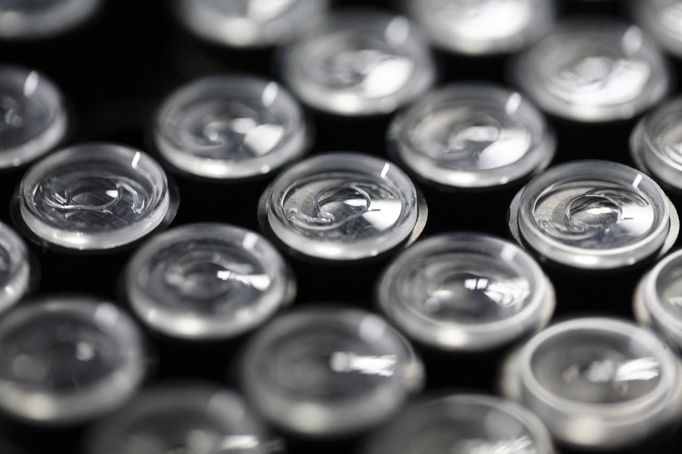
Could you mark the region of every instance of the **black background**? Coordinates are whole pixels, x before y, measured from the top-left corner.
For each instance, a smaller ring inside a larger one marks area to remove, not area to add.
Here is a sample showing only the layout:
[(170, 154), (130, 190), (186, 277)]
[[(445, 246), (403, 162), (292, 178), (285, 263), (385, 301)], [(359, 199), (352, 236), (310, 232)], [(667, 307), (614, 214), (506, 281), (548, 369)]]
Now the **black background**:
[[(0, 62), (28, 65), (46, 72), (69, 98), (75, 123), (68, 143), (88, 141), (116, 141), (152, 152), (147, 139), (151, 115), (162, 99), (174, 89), (197, 76), (218, 72), (252, 72), (278, 79), (277, 53), (271, 50), (229, 51), (197, 41), (181, 29), (168, 10), (168, 0), (112, 0), (92, 24), (65, 36), (43, 42), (23, 43), (0, 43)], [(631, 318), (631, 295), (642, 268), (604, 274), (571, 272), (547, 267), (547, 271), (557, 290), (557, 318), (588, 314), (607, 314)], [(152, 354), (149, 383), (179, 379), (201, 379), (237, 386), (234, 376), (237, 353), (243, 339), (221, 344), (189, 344), (170, 340), (148, 333)], [(129, 250), (101, 256), (72, 255), (45, 251), (34, 245), (33, 250), (42, 268), (38, 293), (69, 292), (91, 293), (123, 302), (119, 290), (119, 273), (129, 256)], [(226, 222), (257, 230), (256, 202), (268, 181), (234, 184), (221, 184), (192, 181), (176, 175), (182, 201), (174, 225), (203, 221)], [(505, 215), (516, 187), (490, 193), (443, 194), (422, 185), (431, 209), (425, 235), (446, 231), (473, 230), (508, 237)], [(296, 305), (319, 302), (337, 302), (372, 308), (373, 284), (385, 262), (349, 267), (310, 265), (291, 258), (300, 285)], [(559, 149), (554, 163), (583, 158), (609, 159), (630, 164), (627, 140), (635, 121), (596, 125), (581, 125), (550, 118), (558, 136)], [(419, 347), (427, 363), (428, 391), (474, 390), (480, 392), (494, 392), (501, 351), (483, 355), (444, 355)], [(309, 111), (317, 133), (311, 153), (348, 149), (385, 157), (385, 130), (390, 117), (346, 119)], [(484, 80), (504, 84), (507, 62), (505, 57), (472, 58), (436, 53), (440, 69), (440, 83), (469, 80)], [(64, 429), (38, 429), (7, 423), (7, 432), (32, 452), (50, 454), (76, 454), (83, 427)], [(590, 13), (628, 16), (618, 2), (566, 1), (561, 4), (561, 14)], [(13, 171), (0, 176), (0, 220), (11, 224), (9, 205), (22, 171)], [(679, 453), (682, 436), (671, 430), (632, 452)], [(292, 440), (290, 452), (351, 452), (356, 441), (317, 443)], [(391, 9), (388, 1), (336, 1), (340, 4), (378, 5)], [(680, 62), (672, 63), (679, 70)]]

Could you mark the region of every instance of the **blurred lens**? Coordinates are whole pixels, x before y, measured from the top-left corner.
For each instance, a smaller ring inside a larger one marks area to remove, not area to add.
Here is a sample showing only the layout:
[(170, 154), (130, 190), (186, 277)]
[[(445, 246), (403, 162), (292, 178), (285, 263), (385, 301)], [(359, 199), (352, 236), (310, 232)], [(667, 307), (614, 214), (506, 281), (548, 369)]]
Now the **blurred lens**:
[(387, 419), (399, 409), (411, 393), (422, 385), (422, 366), (409, 344), (381, 318), (365, 311), (338, 307), (309, 308), (276, 318), (272, 323), (256, 334), (245, 351), (242, 375), (242, 382), (246, 395), (260, 413), (273, 423), (291, 432), (316, 437), (343, 435), (366, 430)]
[(283, 78), (299, 98), (316, 109), (340, 115), (371, 115), (391, 112), (421, 95), (433, 84), (435, 77), (435, 67), (427, 46), (406, 18), (374, 10), (357, 9), (338, 12), (291, 44), (284, 51), (282, 65)]
[(12, 416), (38, 423), (72, 423), (100, 416), (120, 405), (134, 393), (142, 381), (145, 367), (142, 340), (137, 328), (129, 317), (112, 304), (92, 298), (52, 296), (38, 302), (24, 304), (7, 313), (0, 321), (0, 408)]
[(415, 231), (425, 206), (411, 180), (394, 164), (367, 155), (356, 153), (331, 153), (310, 158), (288, 169), (280, 174), (263, 196), (260, 215), (265, 227), (290, 249), (307, 257), (329, 260), (355, 260), (376, 256), (407, 242)]
[(678, 0), (633, 0), (631, 3), (634, 14), (637, 21), (645, 30), (653, 35), (660, 44), (670, 52), (678, 56), (682, 55), (682, 2)]
[(170, 200), (168, 184), (165, 174), (159, 165), (143, 152), (123, 146), (103, 143), (92, 143), (73, 146), (55, 153), (30, 168), (21, 181), (20, 190), (20, 209), (23, 222), (42, 241), (65, 248), (81, 250), (101, 250), (110, 249), (130, 243), (146, 235), (160, 225), (169, 212)]
[(511, 205), (509, 223), (512, 233), (518, 241), (528, 246), (543, 257), (557, 263), (584, 269), (605, 269), (629, 266), (648, 258), (665, 253), (673, 244), (679, 231), (679, 221), (675, 208), (657, 184), (647, 176), (629, 167), (610, 161), (585, 160), (572, 162), (556, 166), (536, 177), (518, 193)]
[(33, 39), (48, 38), (68, 31), (82, 24), (95, 14), (102, 4), (102, 0), (0, 0), (0, 39)]
[[(0, 168), (16, 167), (33, 160), (47, 153), (62, 141), (66, 133), (68, 120), (63, 98), (57, 87), (43, 74), (31, 69), (13, 66), (0, 65)], [(0, 6), (0, 25), (2, 14)]]
[(17, 302), (26, 294), (29, 289), (32, 277), (29, 254), (27, 249), (23, 241), (11, 228), (0, 222), (0, 312), (6, 310)]
[(521, 179), (546, 167), (553, 157), (555, 150), (555, 138), (541, 113), (518, 93), (490, 84), (460, 84), (448, 85), (426, 96), (396, 117), (389, 130), (389, 147), (399, 162), (403, 162), (420, 177), (432, 183), (460, 189), (483, 188), (503, 185)]
[(539, 333), (510, 358), (506, 366), (503, 381), (505, 392), (536, 413), (545, 423), (554, 436), (567, 443), (587, 448), (619, 448), (638, 441), (651, 434), (680, 413), (680, 369), (677, 359), (658, 338), (648, 331), (629, 323), (607, 318), (586, 318), (573, 320), (555, 325)]
[(670, 89), (670, 75), (666, 61), (655, 43), (637, 27), (615, 21), (596, 19), (585, 19), (563, 23), (528, 50), (517, 56), (512, 69), (514, 82), (543, 109), (557, 116), (579, 121), (591, 122), (612, 121), (631, 118), (661, 101)]
[(552, 286), (540, 268), (530, 256), (515, 245), (486, 235), (470, 233), (444, 234), (420, 241), (399, 255), (384, 273), (378, 286), (378, 302), (382, 309), (393, 322), (411, 337), (438, 348), (449, 350), (477, 351), (497, 347), (544, 327), (551, 316), (554, 306), (554, 292)]
[(172, 336), (193, 339), (229, 338), (243, 333), (261, 324), (293, 298), (295, 284), (293, 276), (277, 250), (258, 234), (234, 226), (219, 224), (190, 224), (178, 227), (156, 236), (136, 252), (127, 268), (126, 283), (128, 298), (134, 310), (143, 321), (153, 328)]

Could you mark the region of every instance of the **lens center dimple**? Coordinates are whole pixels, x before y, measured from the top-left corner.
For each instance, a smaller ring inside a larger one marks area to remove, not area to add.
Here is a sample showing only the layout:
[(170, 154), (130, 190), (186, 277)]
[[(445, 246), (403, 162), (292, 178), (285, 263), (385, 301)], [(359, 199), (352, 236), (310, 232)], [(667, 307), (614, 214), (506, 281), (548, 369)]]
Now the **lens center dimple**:
[(608, 229), (611, 226), (621, 221), (623, 213), (621, 206), (622, 200), (618, 201), (601, 191), (592, 191), (573, 199), (566, 205), (566, 216), (570, 225), (581, 231), (591, 231)]

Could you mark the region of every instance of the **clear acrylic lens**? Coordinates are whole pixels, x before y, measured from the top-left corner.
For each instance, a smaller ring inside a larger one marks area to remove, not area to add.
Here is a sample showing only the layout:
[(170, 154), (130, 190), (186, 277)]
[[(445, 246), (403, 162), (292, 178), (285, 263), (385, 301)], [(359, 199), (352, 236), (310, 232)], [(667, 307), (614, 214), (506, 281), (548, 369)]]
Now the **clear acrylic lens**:
[(273, 423), (289, 431), (310, 436), (321, 437), (348, 434), (366, 430), (390, 417), (422, 383), (422, 366), (409, 344), (381, 318), (367, 312), (337, 306), (310, 308), (279, 317), (255, 335), (244, 353), (242, 381), (246, 395), (260, 413)]
[(197, 80), (183, 87), (168, 98), (156, 116), (154, 136), (155, 145), (163, 157), (179, 170), (201, 177), (221, 179), (235, 179), (252, 177), (268, 173), (301, 156), (306, 150), (310, 140), (310, 131), (301, 108), (285, 89), (275, 82), (251, 76), (214, 76)]
[(37, 423), (56, 424), (78, 422), (102, 415), (120, 405), (136, 391), (144, 375), (144, 356), (141, 336), (131, 319), (112, 304), (91, 298), (66, 297), (49, 297), (41, 301), (24, 304), (7, 313), (0, 321), (0, 408), (11, 415)]
[(513, 75), (516, 82), (539, 106), (555, 115), (578, 121), (595, 122), (628, 119), (658, 103), (670, 90), (670, 73), (664, 57), (654, 42), (638, 27), (618, 22), (594, 19), (566, 22), (516, 58), (513, 67)]
[(682, 55), (682, 6), (678, 0), (631, 0), (631, 4), (636, 20), (644, 29), (655, 37), (658, 42), (670, 52), (678, 56)]
[(321, 20), (325, 15), (329, 6), (329, 0), (178, 0), (177, 16), (191, 32), (202, 38), (224, 46), (237, 48), (269, 46), (286, 42), (300, 33), (301, 28)]
[(656, 336), (627, 322), (604, 318), (586, 318), (573, 320), (555, 325), (539, 333), (508, 360), (503, 378), (505, 391), (540, 416), (555, 437), (565, 442), (587, 448), (618, 448), (640, 440), (671, 421), (680, 411), (680, 367), (676, 358)]
[(624, 267), (666, 251), (671, 246), (679, 231), (679, 223), (674, 206), (656, 183), (644, 174), (624, 165), (607, 161), (586, 160), (568, 163), (557, 166), (536, 177), (518, 193), (510, 209), (510, 228), (520, 242), (527, 244), (540, 255), (560, 264), (589, 269), (600, 269)]
[(333, 14), (327, 21), (307, 33), (286, 48), (283, 55), (282, 70), (285, 81), (303, 101), (319, 110), (344, 115), (368, 115), (388, 113), (423, 94), (433, 84), (435, 77), (435, 67), (428, 48), (418, 33), (406, 18), (372, 10), (347, 10)]
[(88, 452), (102, 454), (157, 454), (182, 453), (200, 454), (235, 453), (263, 454), (275, 452), (276, 448), (262, 424), (255, 418), (240, 396), (230, 391), (201, 384), (186, 383), (182, 386), (178, 385), (153, 388), (140, 394), (128, 405), (111, 417), (100, 424), (88, 435)]
[(65, 32), (82, 24), (95, 14), (102, 4), (102, 0), (0, 0), (0, 39), (33, 39), (48, 38)]
[(103, 143), (92, 143), (74, 146), (57, 152), (30, 168), (23, 178), (20, 187), (20, 209), (22, 220), (31, 231), (45, 242), (62, 247), (80, 250), (105, 250), (125, 245), (145, 236), (161, 224), (168, 213), (170, 204), (169, 186), (165, 174), (159, 165), (143, 152), (123, 146)]
[(516, 51), (540, 37), (553, 24), (555, 13), (555, 5), (553, 0), (426, 0), (415, 1), (404, 0), (405, 8), (413, 19), (426, 31), (433, 42), (440, 47), (453, 52), (474, 55), (492, 54)]
[(679, 123), (682, 118), (682, 98), (676, 98), (661, 105), (643, 118), (633, 132), (631, 139), (631, 154), (638, 167), (644, 171), (649, 173), (669, 187), (682, 191), (682, 128)]
[(437, 184), (462, 189), (491, 187), (503, 185), (520, 179), (545, 168), (553, 157), (555, 150), (555, 138), (541, 113), (519, 93), (489, 84), (468, 84), (460, 83), (447, 86), (424, 97), (396, 118), (389, 129), (389, 145), (397, 160), (403, 162), (422, 178)]
[(436, 236), (416, 243), (398, 256), (383, 274), (378, 286), (378, 301), (381, 308), (393, 322), (411, 337), (438, 348), (449, 350), (477, 351), (496, 347), (543, 328), (550, 318), (554, 307), (554, 292), (551, 284), (535, 261), (526, 253), (513, 244), (486, 235), (469, 233), (455, 233)]
[(24, 297), (29, 289), (32, 277), (29, 254), (27, 249), (23, 241), (11, 228), (0, 222), (0, 312), (5, 311)]
[(400, 453), (405, 454), (443, 453), (490, 454), (555, 454), (549, 434), (540, 420), (526, 409), (512, 402), (490, 396), (467, 394), (456, 394), (417, 404), (403, 412), (384, 428), (371, 436), (362, 454)]
[(263, 323), (280, 308), (292, 300), (295, 286), (293, 276), (278, 252), (260, 235), (238, 227), (220, 224), (188, 224), (157, 235), (136, 252), (126, 270), (126, 285), (128, 298), (133, 309), (143, 321), (154, 329), (172, 336), (193, 339), (229, 338), (243, 333)]
[(354, 260), (373, 257), (405, 243), (416, 229), (423, 202), (419, 198), (415, 187), (409, 178), (394, 164), (367, 155), (356, 153), (334, 153), (320, 155), (306, 160), (284, 171), (264, 194), (261, 215), (268, 229), (289, 248), (307, 257), (329, 260)]
[[(47, 153), (60, 143), (66, 134), (68, 121), (63, 98), (57, 87), (44, 74), (31, 69), (13, 66), (0, 65), (0, 168), (16, 167), (33, 160)], [(2, 11), (0, 6), (0, 25)]]

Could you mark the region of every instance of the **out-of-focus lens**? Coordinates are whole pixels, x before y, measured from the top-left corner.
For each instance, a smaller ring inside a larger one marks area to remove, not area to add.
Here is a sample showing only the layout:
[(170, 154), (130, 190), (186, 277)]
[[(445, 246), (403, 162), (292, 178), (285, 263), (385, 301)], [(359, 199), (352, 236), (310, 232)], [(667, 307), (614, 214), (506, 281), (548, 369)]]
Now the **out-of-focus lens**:
[(344, 435), (366, 430), (392, 416), (403, 404), (411, 393), (421, 386), (423, 378), (422, 366), (408, 342), (381, 318), (367, 312), (349, 308), (328, 307), (306, 309), (276, 318), (272, 323), (256, 334), (245, 351), (242, 375), (242, 382), (247, 397), (261, 414), (273, 423), (291, 432), (316, 437)]
[(172, 336), (193, 339), (229, 338), (243, 333), (263, 323), (280, 308), (292, 300), (295, 286), (293, 275), (276, 249), (260, 235), (234, 226), (218, 224), (188, 224), (157, 235), (136, 252), (126, 270), (126, 285), (128, 298), (132, 307), (141, 319), (152, 328)]
[(31, 283), (32, 275), (29, 254), (27, 248), (22, 240), (11, 228), (0, 222), (0, 312), (4, 311), (19, 301), (28, 291)]
[(389, 146), (397, 161), (404, 163), (421, 178), (435, 184), (461, 189), (483, 188), (499, 186), (516, 181), (545, 168), (554, 156), (556, 143), (554, 135), (540, 112), (519, 93), (489, 84), (464, 84), (460, 83), (447, 86), (427, 95), (395, 118), (389, 130)]
[(540, 329), (549, 321), (554, 307), (554, 293), (552, 285), (534, 260), (516, 245), (483, 234), (467, 233), (456, 233), (436, 236), (416, 243), (399, 255), (383, 274), (378, 287), (378, 303), (390, 319), (410, 337), (438, 348), (450, 350), (476, 351), (494, 348)]
[(648, 32), (655, 37), (658, 42), (668, 51), (677, 56), (682, 56), (682, 1), (678, 0), (632, 0), (631, 3), (636, 21)]
[(266, 174), (301, 156), (307, 149), (312, 135), (303, 112), (298, 103), (278, 83), (251, 76), (214, 76), (196, 80), (178, 90), (167, 99), (156, 116), (154, 135), (155, 146), (163, 157), (179, 170), (200, 177), (219, 179), (240, 179)]
[(282, 60), (282, 71), (284, 79), (298, 97), (316, 109), (342, 115), (369, 115), (389, 113), (420, 96), (433, 84), (435, 77), (435, 66), (427, 46), (417, 31), (406, 18), (378, 11), (361, 9), (337, 12), (319, 26), (312, 29), (285, 49)]
[(102, 0), (0, 0), (0, 39), (12, 40), (35, 39), (47, 38), (64, 33), (84, 23), (98, 11), (102, 4)]
[(596, 122), (629, 119), (661, 101), (670, 89), (670, 74), (665, 58), (651, 38), (636, 26), (609, 20), (584, 20), (565, 22), (515, 59), (512, 70), (515, 83), (543, 109), (557, 116), (579, 121)]

